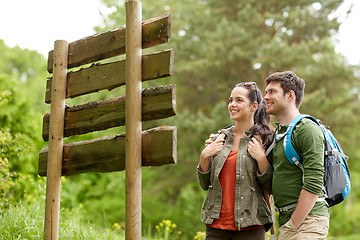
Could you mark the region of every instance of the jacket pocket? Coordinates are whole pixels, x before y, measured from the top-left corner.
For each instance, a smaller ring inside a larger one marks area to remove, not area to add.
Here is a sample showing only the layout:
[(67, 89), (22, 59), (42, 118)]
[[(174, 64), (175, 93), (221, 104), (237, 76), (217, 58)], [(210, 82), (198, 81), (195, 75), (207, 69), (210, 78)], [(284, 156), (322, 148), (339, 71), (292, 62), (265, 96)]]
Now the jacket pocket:
[(201, 213), (201, 221), (206, 224), (211, 224), (212, 222), (211, 216), (213, 211), (214, 205), (214, 200), (215, 198), (213, 189), (211, 185), (209, 187), (208, 193), (202, 206)]

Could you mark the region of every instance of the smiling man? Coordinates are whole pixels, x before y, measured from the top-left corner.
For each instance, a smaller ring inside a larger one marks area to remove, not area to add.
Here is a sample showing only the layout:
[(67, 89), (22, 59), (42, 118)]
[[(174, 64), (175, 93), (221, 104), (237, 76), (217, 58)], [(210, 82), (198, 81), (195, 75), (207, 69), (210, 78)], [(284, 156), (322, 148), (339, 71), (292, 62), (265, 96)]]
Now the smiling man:
[[(302, 162), (303, 169), (289, 162), (284, 152), (283, 145), (284, 138), (277, 142), (272, 152), (273, 168), (272, 192), (274, 197), (275, 205), (279, 213), (279, 240), (325, 239), (328, 233), (329, 225), (329, 212), (325, 203), (322, 199), (323, 195), (322, 191), (324, 171), (323, 159), (324, 149), (324, 138), (321, 130), (312, 120), (303, 118), (295, 127), (291, 136), (291, 141)], [(278, 122), (275, 134), (283, 134), (293, 119), (300, 115), (299, 108), (303, 99), (305, 84), (304, 80), (300, 78), (293, 72), (287, 71), (274, 73), (269, 76), (265, 79), (266, 86), (264, 99), (267, 105), (267, 113), (276, 117)]]

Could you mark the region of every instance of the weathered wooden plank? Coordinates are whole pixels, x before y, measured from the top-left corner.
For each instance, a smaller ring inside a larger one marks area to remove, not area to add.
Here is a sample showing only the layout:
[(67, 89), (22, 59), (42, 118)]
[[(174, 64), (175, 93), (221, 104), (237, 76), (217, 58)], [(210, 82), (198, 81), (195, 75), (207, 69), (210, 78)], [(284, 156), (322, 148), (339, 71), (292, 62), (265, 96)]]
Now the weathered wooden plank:
[[(65, 116), (64, 137), (75, 135), (84, 134), (90, 132), (104, 130), (108, 128), (126, 125), (125, 124), (125, 97), (120, 97), (112, 99), (95, 102), (91, 102), (84, 104), (70, 107), (65, 110)], [(174, 84), (144, 89), (142, 93), (142, 121), (147, 121), (169, 117), (176, 115), (176, 89)], [(48, 142), (49, 130), (49, 125), (50, 113), (47, 113), (43, 118), (43, 131), (42, 135), (44, 140)]]
[[(66, 98), (72, 98), (105, 89), (111, 90), (125, 84), (125, 60), (102, 64), (101, 63), (95, 64), (87, 68), (83, 68), (77, 71), (68, 73), (67, 78), (67, 89)], [(173, 68), (174, 54), (172, 49), (142, 56), (142, 81), (146, 81), (173, 75)], [(47, 79), (45, 102), (50, 104), (51, 98), (51, 86), (52, 78)]]
[[(68, 68), (76, 67), (93, 62), (120, 55), (125, 53), (125, 34), (126, 28), (122, 27), (117, 29), (97, 34), (69, 43), (69, 47)], [(158, 17), (143, 21), (142, 24), (142, 47), (143, 49), (168, 42), (171, 34), (171, 13), (169, 13)], [(53, 50), (48, 53), (48, 72), (52, 74)]]
[[(80, 142), (64, 144), (63, 150), (62, 171), (62, 175), (65, 176), (88, 172), (104, 172), (121, 171), (125, 169), (125, 134), (120, 134), (122, 135), (111, 136)], [(174, 164), (177, 160), (177, 152), (176, 148), (177, 142), (176, 131), (176, 127), (172, 126), (162, 126), (142, 132), (142, 166), (159, 166), (167, 164)], [(38, 174), (41, 176), (46, 176), (48, 148), (44, 148), (39, 155), (39, 161)]]

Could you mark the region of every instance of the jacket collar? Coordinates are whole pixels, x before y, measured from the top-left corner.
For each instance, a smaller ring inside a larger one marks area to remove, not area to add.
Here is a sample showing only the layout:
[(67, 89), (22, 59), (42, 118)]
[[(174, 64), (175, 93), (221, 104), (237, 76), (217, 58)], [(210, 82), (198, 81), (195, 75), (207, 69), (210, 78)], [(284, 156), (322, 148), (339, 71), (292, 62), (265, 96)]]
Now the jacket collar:
[[(218, 133), (221, 134), (219, 133), (223, 133), (228, 136), (227, 137), (232, 139), (233, 137), (233, 136), (235, 125), (232, 125), (228, 126), (219, 130)], [(250, 140), (251, 138), (251, 133), (253, 126), (252, 128), (244, 132), (244, 139), (246, 140)]]

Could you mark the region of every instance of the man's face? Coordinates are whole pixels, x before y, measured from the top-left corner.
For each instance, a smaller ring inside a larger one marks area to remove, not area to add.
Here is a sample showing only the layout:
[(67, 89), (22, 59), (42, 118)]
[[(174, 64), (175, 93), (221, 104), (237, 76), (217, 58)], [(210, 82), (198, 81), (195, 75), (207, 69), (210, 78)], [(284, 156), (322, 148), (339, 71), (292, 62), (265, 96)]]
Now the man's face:
[(284, 111), (286, 111), (287, 101), (287, 97), (286, 99), (287, 94), (284, 95), (283, 89), (281, 87), (280, 82), (274, 81), (268, 84), (265, 90), (265, 94), (264, 99), (266, 103), (267, 107), (267, 113), (271, 115), (276, 115)]

